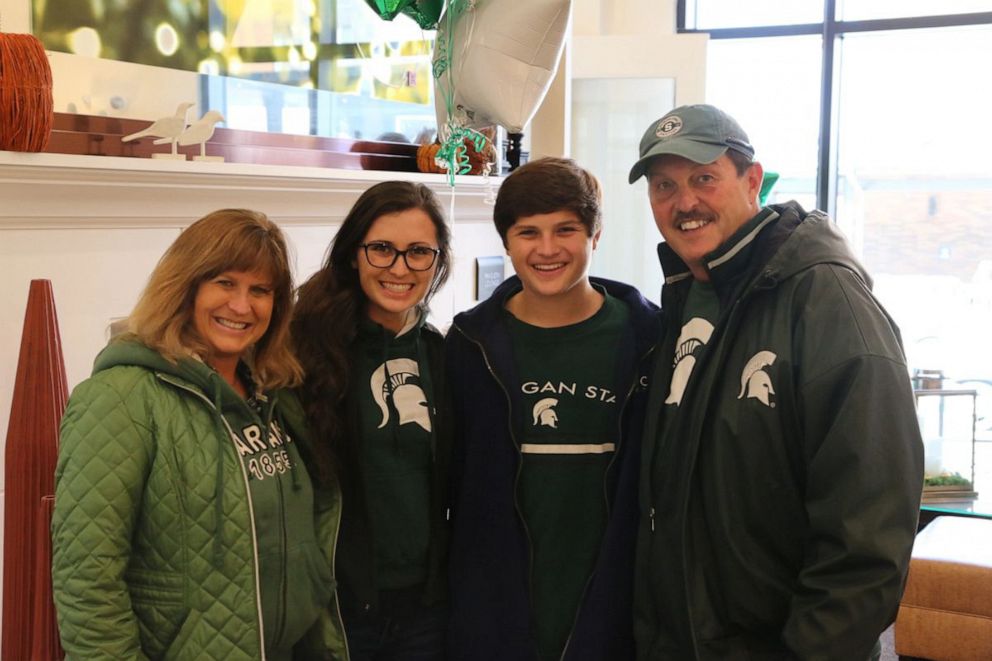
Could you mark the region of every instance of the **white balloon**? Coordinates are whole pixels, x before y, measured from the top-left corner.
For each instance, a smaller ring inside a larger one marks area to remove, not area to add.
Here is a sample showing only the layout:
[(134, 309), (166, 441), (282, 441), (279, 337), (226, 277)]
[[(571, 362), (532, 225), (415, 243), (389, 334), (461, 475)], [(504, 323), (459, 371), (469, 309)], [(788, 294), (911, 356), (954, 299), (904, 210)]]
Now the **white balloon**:
[[(442, 132), (448, 121), (445, 94), (449, 82), (453, 87), (453, 105), (456, 122), (462, 127), (477, 128), (497, 124), (514, 133), (521, 132), (540, 106), (555, 74), (563, 47), (570, 14), (571, 0), (476, 0), (451, 22), (450, 33), (446, 14), (439, 20), (437, 44), (448, 44), (451, 54), (451, 71), (435, 81), (435, 105), (439, 128)], [(435, 62), (444, 55), (440, 48), (435, 49)]]

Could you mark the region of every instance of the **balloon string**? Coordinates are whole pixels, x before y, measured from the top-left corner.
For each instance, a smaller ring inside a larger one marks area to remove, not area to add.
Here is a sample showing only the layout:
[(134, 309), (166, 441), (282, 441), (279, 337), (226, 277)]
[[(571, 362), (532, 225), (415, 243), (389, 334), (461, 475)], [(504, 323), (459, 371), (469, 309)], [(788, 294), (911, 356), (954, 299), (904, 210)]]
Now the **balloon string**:
[[(454, 187), (456, 174), (468, 174), (472, 169), (466, 145), (466, 141), (480, 153), (486, 148), (487, 138), (479, 132), (461, 125), (460, 118), (455, 117), (454, 94), (453, 25), (464, 12), (475, 9), (476, 0), (450, 0), (444, 17), (446, 26), (443, 37), (439, 37), (436, 45), (439, 55), (433, 65), (433, 75), (437, 79), (447, 113), (447, 121), (445, 126), (439, 128), (439, 136), (440, 146), (435, 159), (438, 166), (447, 170), (449, 186)], [(467, 28), (468, 38), (462, 41), (460, 58), (466, 54), (468, 44), (474, 31), (476, 17), (473, 15)]]

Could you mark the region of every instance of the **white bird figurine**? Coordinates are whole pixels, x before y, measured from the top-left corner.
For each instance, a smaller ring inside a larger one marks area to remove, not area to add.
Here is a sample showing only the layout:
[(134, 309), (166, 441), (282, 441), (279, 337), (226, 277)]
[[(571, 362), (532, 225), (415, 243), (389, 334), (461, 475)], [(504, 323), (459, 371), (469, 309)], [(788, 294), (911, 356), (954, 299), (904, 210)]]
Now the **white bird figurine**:
[[(176, 143), (179, 136), (186, 129), (188, 111), (196, 104), (185, 102), (179, 104), (174, 115), (169, 117), (160, 118), (144, 129), (121, 138), (122, 142), (127, 142), (148, 136), (159, 138), (153, 144), (162, 144), (171, 143), (173, 157), (177, 156), (177, 150)], [(153, 154), (154, 157), (166, 156), (159, 154)]]
[(194, 158), (194, 160), (218, 160), (222, 161), (224, 157), (208, 157), (205, 152), (205, 143), (213, 136), (216, 123), (226, 121), (222, 114), (215, 110), (210, 110), (199, 119), (191, 124), (179, 135), (178, 140), (180, 146), (187, 146), (195, 144), (200, 144), (200, 156)]

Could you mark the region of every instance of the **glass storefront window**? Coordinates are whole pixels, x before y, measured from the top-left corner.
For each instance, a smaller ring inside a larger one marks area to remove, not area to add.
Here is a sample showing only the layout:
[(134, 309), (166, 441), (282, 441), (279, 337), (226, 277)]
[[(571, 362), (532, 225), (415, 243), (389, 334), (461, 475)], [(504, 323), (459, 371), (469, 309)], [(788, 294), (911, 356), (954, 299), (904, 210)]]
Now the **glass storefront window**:
[(837, 20), (849, 21), (879, 19), (986, 12), (992, 11), (989, 0), (943, 0), (936, 2), (928, 0), (839, 0), (837, 7)]
[(992, 133), (988, 129), (988, 108), (992, 107), (992, 88), (975, 82), (992, 58), (992, 26), (851, 34), (843, 39), (840, 71), (837, 222), (856, 246), (875, 281), (876, 294), (899, 325), (911, 370), (933, 374), (942, 386), (979, 389), (978, 438), (992, 438), (992, 351), (987, 350), (992, 318)]
[(816, 36), (714, 40), (710, 42), (707, 60), (706, 101), (724, 109), (737, 119), (746, 130), (756, 150), (756, 156), (766, 170), (781, 175), (768, 201), (795, 199), (806, 208), (815, 208), (819, 111), (819, 80), (816, 74), (820, 70), (821, 38)]
[(823, 0), (792, 0), (788, 2), (781, 2), (774, 0), (752, 0), (748, 2), (741, 2), (737, 0), (686, 0), (686, 28), (699, 30), (776, 25), (807, 24), (823, 22)]

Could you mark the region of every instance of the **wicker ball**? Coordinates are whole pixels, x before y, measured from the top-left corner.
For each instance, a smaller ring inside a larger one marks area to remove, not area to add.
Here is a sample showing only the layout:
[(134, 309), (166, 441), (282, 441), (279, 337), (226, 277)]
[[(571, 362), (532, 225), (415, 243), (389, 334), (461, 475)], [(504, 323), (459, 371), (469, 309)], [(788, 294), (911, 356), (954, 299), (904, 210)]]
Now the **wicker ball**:
[(47, 55), (41, 42), (33, 35), (0, 33), (0, 150), (35, 152), (44, 150), (51, 134), (54, 118), (53, 111), (52, 74)]

